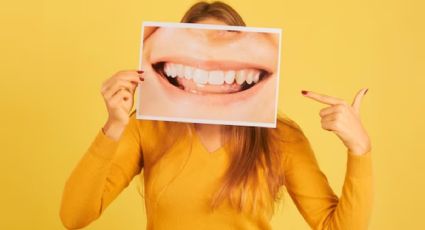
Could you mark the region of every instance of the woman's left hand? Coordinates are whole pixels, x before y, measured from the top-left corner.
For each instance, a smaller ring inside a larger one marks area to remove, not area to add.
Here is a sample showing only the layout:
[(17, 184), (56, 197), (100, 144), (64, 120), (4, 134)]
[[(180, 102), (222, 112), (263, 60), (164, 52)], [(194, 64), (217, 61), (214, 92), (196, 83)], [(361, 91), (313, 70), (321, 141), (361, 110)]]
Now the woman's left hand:
[(330, 106), (320, 110), (321, 122), (322, 128), (329, 131), (333, 131), (343, 142), (346, 147), (350, 150), (350, 152), (356, 155), (363, 155), (371, 150), (371, 146), (370, 139), (361, 122), (360, 115), (360, 104), (363, 97), (366, 93), (368, 89), (361, 89), (356, 95), (353, 101), (352, 105), (350, 105), (345, 101), (341, 99), (317, 93), (309, 91), (302, 91), (303, 95)]

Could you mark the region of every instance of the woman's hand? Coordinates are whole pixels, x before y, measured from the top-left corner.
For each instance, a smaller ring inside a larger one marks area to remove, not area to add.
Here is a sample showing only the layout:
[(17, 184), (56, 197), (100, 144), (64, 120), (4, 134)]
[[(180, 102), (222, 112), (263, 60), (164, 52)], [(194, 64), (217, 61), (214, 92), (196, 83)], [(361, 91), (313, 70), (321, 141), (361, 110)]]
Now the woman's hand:
[(101, 87), (101, 93), (104, 99), (107, 108), (108, 114), (108, 120), (103, 128), (103, 132), (108, 136), (116, 140), (118, 140), (122, 132), (129, 121), (129, 113), (133, 105), (133, 98), (135, 90), (138, 84), (145, 80), (141, 77), (142, 71), (131, 70), (129, 71), (122, 71), (118, 72), (104, 82)]
[(371, 150), (371, 146), (370, 139), (360, 120), (360, 104), (363, 97), (366, 93), (368, 89), (361, 89), (354, 98), (352, 105), (349, 105), (348, 103), (341, 99), (308, 91), (302, 91), (303, 95), (330, 106), (322, 109), (320, 112), (322, 128), (329, 131), (333, 131), (343, 142), (346, 147), (355, 155), (363, 155)]

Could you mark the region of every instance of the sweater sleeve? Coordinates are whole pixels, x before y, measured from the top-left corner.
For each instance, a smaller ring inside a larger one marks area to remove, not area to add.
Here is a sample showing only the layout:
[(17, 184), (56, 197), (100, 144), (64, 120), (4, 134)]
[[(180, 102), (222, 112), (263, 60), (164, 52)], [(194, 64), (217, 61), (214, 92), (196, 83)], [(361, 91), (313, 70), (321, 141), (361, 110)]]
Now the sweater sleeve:
[(74, 169), (67, 181), (63, 192), (60, 216), (63, 223), (68, 229), (74, 229), (84, 227), (99, 217), (106, 208), (131, 181), (133, 177), (140, 173), (143, 166), (143, 159), (142, 150), (140, 144), (140, 136), (138, 124), (134, 112), (119, 141), (115, 141), (104, 134), (102, 129), (100, 129), (88, 149)]
[(373, 192), (372, 185), (372, 173), (371, 152), (358, 156), (353, 154), (348, 150), (346, 173), (341, 195), (338, 199), (330, 187), (326, 177), (319, 168), (318, 164), (311, 146), (303, 132), (299, 130), (293, 143), (287, 148), (285, 166), (286, 171), (285, 174), (287, 190), (302, 215), (312, 229), (336, 229), (340, 230), (347, 229), (359, 230), (368, 228), (368, 224), (371, 213)]

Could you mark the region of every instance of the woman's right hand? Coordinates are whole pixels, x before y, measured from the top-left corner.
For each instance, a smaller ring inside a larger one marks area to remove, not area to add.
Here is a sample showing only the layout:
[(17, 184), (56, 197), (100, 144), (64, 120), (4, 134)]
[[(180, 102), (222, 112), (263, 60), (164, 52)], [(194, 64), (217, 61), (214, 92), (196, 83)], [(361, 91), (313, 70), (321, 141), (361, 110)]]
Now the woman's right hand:
[(129, 121), (129, 113), (133, 107), (134, 95), (137, 85), (144, 80), (141, 75), (144, 71), (129, 70), (131, 71), (120, 71), (115, 74), (104, 82), (101, 87), (101, 93), (104, 99), (107, 108), (108, 114), (108, 119), (106, 123), (103, 128), (103, 132), (109, 137), (115, 140), (118, 140)]

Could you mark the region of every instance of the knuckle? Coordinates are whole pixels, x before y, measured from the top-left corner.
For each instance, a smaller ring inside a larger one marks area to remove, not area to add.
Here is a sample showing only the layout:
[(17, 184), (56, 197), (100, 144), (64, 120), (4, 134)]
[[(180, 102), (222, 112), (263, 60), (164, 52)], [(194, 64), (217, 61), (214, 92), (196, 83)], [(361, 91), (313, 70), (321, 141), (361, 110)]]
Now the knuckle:
[(340, 123), (338, 122), (334, 122), (333, 125), (334, 129), (339, 129), (340, 127)]
[(114, 87), (117, 87), (121, 85), (120, 83), (120, 79), (114, 79), (112, 84), (113, 84)]
[(118, 79), (123, 78), (121, 77), (125, 76), (125, 72), (123, 71), (119, 71), (111, 78), (115, 80)]
[(106, 104), (108, 108), (113, 108), (113, 104), (112, 101), (108, 100), (105, 100)]
[(125, 74), (125, 70), (119, 70), (115, 75), (115, 76), (119, 76)]
[(130, 75), (131, 71), (127, 70), (121, 70), (120, 73), (120, 77), (122, 77)]
[(106, 88), (106, 82), (105, 82), (101, 84), (100, 89), (101, 92), (104, 92)]
[(337, 120), (341, 118), (342, 114), (340, 113), (336, 113), (335, 115), (335, 119), (337, 119)]
[(114, 109), (115, 108), (117, 107), (117, 102), (116, 101), (112, 101), (109, 103), (109, 107)]
[(332, 124), (329, 124), (325, 125), (324, 129), (328, 130), (329, 131), (333, 130), (334, 129)]
[(101, 94), (104, 94), (106, 92), (106, 88), (103, 84), (102, 87), (100, 89)]
[(345, 108), (345, 105), (339, 104), (337, 106), (337, 111), (341, 112), (345, 110), (346, 106)]
[(325, 123), (322, 123), (321, 127), (326, 130), (330, 131), (332, 129), (329, 127), (330, 126)]

